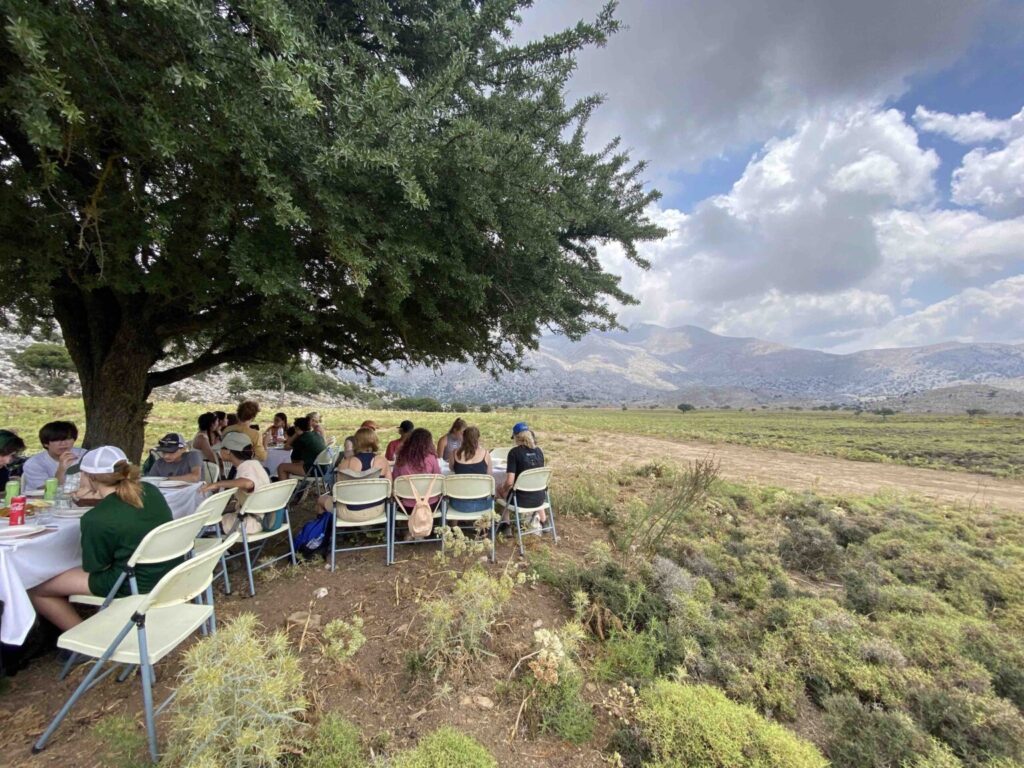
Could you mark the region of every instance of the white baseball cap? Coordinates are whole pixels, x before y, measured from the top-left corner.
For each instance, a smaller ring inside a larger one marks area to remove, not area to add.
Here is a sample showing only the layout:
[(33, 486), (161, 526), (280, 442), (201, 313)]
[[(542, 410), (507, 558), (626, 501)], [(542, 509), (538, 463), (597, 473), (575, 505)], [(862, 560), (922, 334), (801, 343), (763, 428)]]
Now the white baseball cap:
[(88, 451), (82, 458), (79, 466), (81, 471), (93, 474), (102, 474), (114, 472), (118, 462), (128, 462), (126, 454), (119, 448), (115, 446), (104, 446)]

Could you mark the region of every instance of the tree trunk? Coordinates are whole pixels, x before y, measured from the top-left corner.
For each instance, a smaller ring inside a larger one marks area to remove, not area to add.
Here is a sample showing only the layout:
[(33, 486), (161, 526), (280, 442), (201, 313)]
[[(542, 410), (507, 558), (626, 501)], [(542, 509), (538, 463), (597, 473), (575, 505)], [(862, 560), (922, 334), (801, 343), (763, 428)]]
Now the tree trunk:
[(84, 447), (114, 445), (121, 448), (134, 463), (142, 457), (145, 424), (152, 405), (146, 401), (151, 391), (146, 376), (161, 355), (160, 344), (156, 342), (143, 305), (104, 289), (83, 292), (68, 281), (55, 290), (54, 313), (70, 355), (76, 366), (81, 384), (86, 416)]

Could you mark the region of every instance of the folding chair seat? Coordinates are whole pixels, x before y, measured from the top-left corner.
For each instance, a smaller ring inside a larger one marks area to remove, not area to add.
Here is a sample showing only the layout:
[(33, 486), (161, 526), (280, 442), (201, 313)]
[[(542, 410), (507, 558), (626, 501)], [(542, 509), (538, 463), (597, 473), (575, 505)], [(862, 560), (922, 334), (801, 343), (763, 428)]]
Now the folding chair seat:
[[(196, 604), (191, 602), (209, 590), (215, 566), (225, 550), (239, 539), (235, 533), (221, 544), (175, 567), (162, 578), (149, 594), (120, 599), (59, 637), (57, 646), (76, 654), (98, 659), (31, 749), (34, 754), (40, 752), (80, 697), (121, 665), (136, 665), (140, 667), (145, 719), (150, 757), (155, 763), (158, 758), (155, 718), (173, 698), (174, 693), (154, 711), (153, 700), (154, 666), (198, 629), (207, 626), (213, 631), (213, 604)], [(110, 662), (110, 666), (101, 674), (101, 669)]]
[[(341, 480), (334, 485), (333, 494), (335, 513), (332, 527), (330, 565), (331, 572), (335, 570), (336, 552), (343, 551), (355, 551), (385, 547), (386, 563), (391, 550), (389, 504), (392, 487), (390, 480), (382, 478)], [(377, 544), (337, 548), (337, 533), (347, 533), (373, 526), (384, 525), (385, 540), (383, 544)], [(340, 515), (347, 511), (351, 511), (354, 520), (342, 520)], [(348, 510), (351, 506), (375, 505), (364, 510)]]
[[(547, 467), (525, 470), (516, 477), (511, 495), (512, 503), (500, 498), (496, 500), (498, 506), (509, 508), (512, 517), (514, 517), (517, 539), (520, 555), (525, 555), (522, 536), (534, 534), (540, 535), (548, 531), (552, 534), (553, 541), (557, 544), (558, 538), (555, 525), (555, 516), (549, 490), (550, 480), (553, 471)], [(545, 502), (538, 506), (526, 508), (518, 505), (518, 491), (543, 491), (545, 495)], [(543, 510), (547, 510), (548, 520), (546, 525), (522, 531), (522, 517), (527, 516), (531, 521)]]
[(430, 536), (420, 539), (398, 541), (396, 535), (396, 524), (400, 521), (407, 521), (409, 517), (402, 502), (404, 500), (415, 502), (417, 493), (422, 499), (425, 495), (429, 499), (439, 497), (438, 501), (434, 507), (433, 518), (441, 520), (441, 526), (445, 526), (443, 501), (444, 487), (444, 474), (415, 474), (396, 477), (392, 480), (392, 493), (394, 501), (392, 505), (390, 541), (391, 545), (388, 564), (393, 564), (395, 555), (395, 546), (399, 544), (415, 544), (444, 541), (440, 536)]
[[(491, 519), (489, 531), (491, 549), (490, 554), (491, 562), (495, 561), (495, 546), (496, 528), (494, 503), (495, 491), (494, 476), (473, 474), (453, 474), (444, 477), (443, 518), (446, 526), (453, 522), (475, 522), (489, 515)], [(488, 506), (482, 510), (470, 512), (461, 512), (453, 508), (451, 500), (486, 500)], [(442, 552), (444, 546), (442, 540)]]
[[(226, 561), (243, 556), (245, 563), (249, 586), (250, 596), (255, 596), (254, 572), (288, 557), (292, 564), (296, 563), (294, 543), (290, 520), (289, 506), (299, 480), (294, 478), (289, 480), (274, 482), (249, 494), (238, 514), (235, 529), (239, 530), (241, 535), (241, 551), (224, 557)], [(253, 561), (258, 559), (268, 539), (282, 534), (287, 534), (289, 551), (253, 568)], [(283, 523), (273, 530), (248, 533), (244, 522), (246, 517), (257, 516), (262, 521), (265, 514), (283, 511)], [(254, 552), (251, 545), (257, 545)]]
[[(224, 538), (220, 523), (227, 506), (235, 495), (235, 489), (229, 489), (217, 493), (205, 499), (194, 514), (203, 517), (203, 527), (200, 531), (212, 525), (215, 529), (215, 537), (196, 538), (194, 548), (196, 553), (204, 552), (219, 544)], [(223, 578), (225, 594), (230, 594), (231, 590), (226, 558), (222, 555), (221, 562), (221, 570), (213, 576), (215, 581), (219, 576)]]

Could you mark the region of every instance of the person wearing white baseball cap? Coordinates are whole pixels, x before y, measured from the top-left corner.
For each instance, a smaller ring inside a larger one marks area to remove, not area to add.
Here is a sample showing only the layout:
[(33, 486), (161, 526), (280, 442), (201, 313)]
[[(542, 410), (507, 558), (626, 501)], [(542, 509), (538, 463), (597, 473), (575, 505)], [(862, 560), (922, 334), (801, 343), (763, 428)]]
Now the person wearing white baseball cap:
[[(254, 458), (254, 449), (248, 435), (237, 432), (228, 432), (220, 442), (212, 447), (226, 467), (234, 467), (233, 478), (204, 485), (201, 489), (202, 493), (227, 489), (235, 489), (236, 510), (241, 508), (249, 494), (270, 484), (271, 480), (264, 467)], [(237, 518), (235, 513), (230, 512), (222, 515), (221, 526), (225, 533), (231, 532), (235, 526)], [(246, 516), (247, 534), (257, 533), (262, 530), (262, 521), (253, 516)]]
[[(141, 540), (153, 529), (172, 520), (172, 513), (160, 491), (152, 485), (140, 482), (139, 468), (130, 463), (122, 450), (114, 446), (104, 446), (88, 451), (81, 459), (80, 470), (96, 490), (100, 501), (80, 518), (82, 565), (68, 570), (29, 590), (29, 596), (37, 612), (64, 632), (83, 621), (67, 598), (75, 594), (90, 594), (104, 598), (109, 593)], [(180, 558), (163, 563), (138, 565), (135, 572), (140, 593), (146, 593), (172, 568), (180, 562)], [(130, 595), (128, 580), (122, 583), (120, 596)]]

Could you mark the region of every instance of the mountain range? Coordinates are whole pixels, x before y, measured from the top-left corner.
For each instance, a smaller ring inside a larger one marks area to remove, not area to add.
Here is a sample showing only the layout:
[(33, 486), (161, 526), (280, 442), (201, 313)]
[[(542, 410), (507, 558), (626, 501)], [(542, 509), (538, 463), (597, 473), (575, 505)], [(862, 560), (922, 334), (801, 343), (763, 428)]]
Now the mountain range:
[(376, 386), (407, 396), (429, 396), (447, 402), (543, 404), (576, 403), (611, 404), (625, 403), (670, 404), (689, 402), (701, 406), (776, 404), (791, 402), (850, 403), (896, 397), (942, 388), (976, 384), (1024, 392), (1024, 345), (952, 342), (922, 347), (882, 349), (840, 354), (796, 348), (757, 339), (722, 336), (694, 326), (669, 328), (640, 323), (626, 330), (592, 333), (575, 343), (562, 336), (543, 337), (537, 350), (527, 354), (520, 369), (494, 378), (469, 364), (448, 364), (439, 369), (394, 367), (373, 382)]

